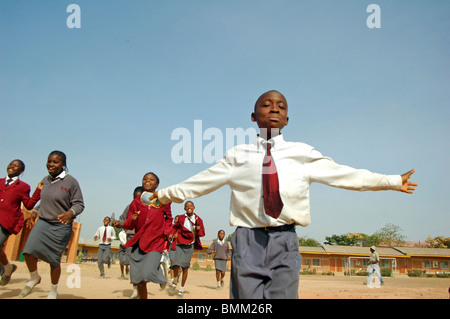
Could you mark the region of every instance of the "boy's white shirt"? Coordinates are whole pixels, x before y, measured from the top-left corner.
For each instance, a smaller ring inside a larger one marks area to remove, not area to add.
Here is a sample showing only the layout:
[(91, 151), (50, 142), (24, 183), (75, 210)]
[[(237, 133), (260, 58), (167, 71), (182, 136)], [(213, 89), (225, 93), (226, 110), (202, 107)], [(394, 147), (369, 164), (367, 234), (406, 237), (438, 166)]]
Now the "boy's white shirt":
[(127, 241), (127, 235), (125, 231), (123, 229), (119, 234), (119, 239), (122, 245), (125, 245)]
[(231, 187), (230, 209), (229, 213), (230, 225), (253, 228), (291, 224), (306, 226), (310, 224), (310, 210), (309, 189), (311, 183), (316, 182), (339, 188), (362, 191), (395, 190), (400, 190), (402, 183), (401, 175), (387, 175), (374, 173), (364, 169), (357, 169), (335, 163), (331, 158), (326, 157), (309, 145), (298, 142), (286, 142), (281, 134), (268, 141), (272, 142), (271, 154), (277, 168), (280, 188), (280, 194), (284, 204), (282, 211), (279, 217), (275, 219), (265, 214), (262, 195), (262, 165), (265, 153), (265, 140), (258, 136), (254, 144), (247, 144), (239, 145), (229, 150), (221, 160), (211, 167), (197, 174), (178, 184), (159, 190), (158, 195), (160, 201), (164, 204), (170, 201), (180, 203), (188, 199), (199, 197), (207, 194), (225, 185)]
[(108, 225), (107, 228), (107, 236), (106, 241), (103, 241), (103, 233), (104, 235), (105, 226), (103, 226), (99, 227), (94, 237), (97, 236), (99, 241), (100, 241), (100, 244), (110, 244), (111, 242), (107, 240), (110, 238), (112, 240), (116, 239), (115, 232), (113, 227)]

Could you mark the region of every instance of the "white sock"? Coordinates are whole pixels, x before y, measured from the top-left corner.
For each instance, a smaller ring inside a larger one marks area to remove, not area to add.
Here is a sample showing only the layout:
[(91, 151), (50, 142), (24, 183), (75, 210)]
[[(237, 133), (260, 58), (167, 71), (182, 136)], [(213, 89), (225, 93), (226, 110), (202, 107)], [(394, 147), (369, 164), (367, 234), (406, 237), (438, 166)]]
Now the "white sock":
[(134, 298), (138, 296), (138, 294), (137, 285), (133, 285), (133, 292), (131, 297), (129, 298)]
[(181, 286), (179, 290), (179, 292), (184, 292), (184, 286)]
[(218, 288), (219, 287), (221, 286), (221, 282), (219, 280), (217, 283)]
[(39, 281), (40, 277), (37, 270), (33, 272), (30, 272), (30, 279), (27, 283), (26, 285), (30, 287), (32, 287)]
[(51, 289), (49, 294), (47, 298), (48, 299), (56, 299), (58, 294), (57, 292), (58, 284), (55, 285), (51, 284)]

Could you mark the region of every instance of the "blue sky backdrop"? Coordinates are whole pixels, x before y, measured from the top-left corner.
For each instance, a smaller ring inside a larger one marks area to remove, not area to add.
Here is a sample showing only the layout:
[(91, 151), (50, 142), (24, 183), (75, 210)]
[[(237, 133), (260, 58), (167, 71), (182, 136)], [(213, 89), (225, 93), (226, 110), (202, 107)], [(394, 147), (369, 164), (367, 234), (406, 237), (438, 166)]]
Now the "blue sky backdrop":
[[(39, 1), (8, 0), (0, 2), (0, 168), (6, 176), (6, 167), (12, 159), (21, 158), (27, 165), (22, 179), (34, 187), (47, 173), (45, 164), (49, 153), (56, 149), (67, 153), (69, 172), (80, 182), (87, 208), (77, 220), (82, 223), (82, 237), (91, 238), (106, 215), (119, 216), (132, 199), (132, 192), (147, 171), (154, 171), (161, 179), (160, 188), (179, 182), (210, 166), (206, 162), (177, 164), (171, 159), (171, 151), (177, 141), (171, 140), (172, 131), (181, 127), (193, 132), (195, 120), (201, 120), (203, 129), (216, 128), (225, 133), (226, 128), (257, 128), (249, 119), (256, 99), (267, 90), (276, 89), (285, 94), (289, 104), (290, 124), (283, 130), (286, 140), (308, 143), (339, 163), (387, 174), (401, 174), (415, 167), (412, 180), (420, 184), (413, 196), (397, 192), (354, 192), (313, 184), (311, 190), (312, 225), (297, 228), (297, 235), (323, 241), (325, 236), (355, 232), (372, 234), (389, 223), (400, 226), (408, 240), (424, 241), (427, 236), (448, 235), (450, 221), (448, 204), (449, 122), (450, 80), (449, 69), (450, 1), (351, 1), (250, 0), (92, 1)], [(205, 220), (207, 239), (213, 239), (221, 227), (231, 234), (228, 217), (230, 189), (225, 187), (209, 195), (194, 200), (196, 212)], [(365, 10), (370, 3), (377, 3), (381, 11), (381, 28), (369, 28), (365, 20), (371, 15)], [(68, 28), (66, 21), (71, 13), (65, 11), (72, 2), (81, 8), (81, 28)], [(173, 215), (184, 213), (182, 205), (173, 204)]]

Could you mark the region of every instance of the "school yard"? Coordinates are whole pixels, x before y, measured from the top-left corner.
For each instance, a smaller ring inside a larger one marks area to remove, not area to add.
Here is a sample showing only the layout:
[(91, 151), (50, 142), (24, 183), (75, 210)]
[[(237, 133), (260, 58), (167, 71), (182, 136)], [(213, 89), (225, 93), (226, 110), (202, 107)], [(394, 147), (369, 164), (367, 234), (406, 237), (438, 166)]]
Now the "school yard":
[[(309, 275), (300, 275), (299, 299), (449, 299), (450, 278), (411, 278), (405, 275), (398, 275), (392, 278), (385, 278), (385, 285), (380, 288), (369, 288), (364, 284), (366, 277), (335, 275), (337, 276)], [(117, 263), (109, 269), (105, 266), (106, 278), (100, 278), (98, 269), (96, 264), (92, 263), (73, 264), (63, 263), (61, 277), (58, 290), (60, 299), (128, 299), (132, 293), (132, 286), (129, 281), (120, 279), (120, 269)], [(230, 273), (226, 272), (226, 283), (225, 288), (217, 290), (214, 271), (196, 270), (190, 269), (185, 291), (184, 299), (229, 299), (229, 291), (228, 293)], [(18, 268), (7, 286), (0, 287), (0, 299), (21, 299), (18, 295), (26, 283), (29, 277), (28, 271), (24, 262), (14, 261)], [(42, 278), (41, 282), (26, 299), (46, 299), (50, 288), (49, 265), (43, 262), (39, 262), (38, 269)], [(169, 296), (168, 289), (160, 289), (159, 285), (151, 283), (148, 286), (149, 299), (177, 299), (177, 295)]]

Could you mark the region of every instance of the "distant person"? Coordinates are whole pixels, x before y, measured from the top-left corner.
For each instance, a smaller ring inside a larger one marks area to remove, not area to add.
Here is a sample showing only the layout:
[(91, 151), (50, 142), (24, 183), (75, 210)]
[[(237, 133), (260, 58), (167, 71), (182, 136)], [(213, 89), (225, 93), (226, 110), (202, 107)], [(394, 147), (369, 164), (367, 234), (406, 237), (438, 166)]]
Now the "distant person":
[(377, 276), (380, 281), (381, 284), (384, 285), (384, 282), (381, 273), (379, 265), (380, 261), (378, 253), (376, 251), (376, 247), (371, 245), (370, 250), (371, 254), (369, 260), (368, 270), (369, 274), (366, 283), (368, 286), (371, 281), (374, 274)]
[(178, 292), (178, 298), (183, 298), (185, 286), (188, 276), (188, 272), (190, 265), (191, 259), (193, 255), (194, 249), (202, 249), (200, 237), (206, 236), (203, 221), (197, 214), (194, 214), (195, 207), (193, 201), (187, 201), (184, 206), (186, 213), (178, 216), (178, 222), (173, 227), (173, 236), (176, 236), (176, 248), (173, 257), (173, 261), (171, 267), (173, 270), (173, 276), (174, 280), (170, 287), (170, 293), (174, 294), (177, 284), (178, 276), (181, 270), (182, 272), (181, 285)]
[(227, 260), (229, 260), (231, 256), (231, 252), (229, 244), (225, 239), (225, 230), (219, 230), (218, 235), (218, 239), (213, 242), (206, 252), (208, 254), (214, 253), (213, 258), (215, 263), (217, 286), (218, 289), (224, 287), (224, 280), (225, 274), (227, 267)]
[[(129, 269), (131, 254), (132, 247), (125, 247), (126, 243), (125, 244), (121, 244), (119, 254), (121, 269), (122, 279), (124, 272), (124, 268)], [(128, 215), (129, 206), (128, 204), (119, 218), (119, 220), (113, 221), (112, 226), (119, 228), (123, 228), (123, 224), (126, 220)], [(140, 197), (144, 191), (143, 186), (137, 186), (133, 192), (133, 200)], [(127, 237), (126, 242), (132, 238), (135, 233), (135, 229), (126, 229), (125, 232)], [(134, 299), (138, 298), (138, 294), (137, 285), (133, 283), (133, 292), (129, 299)]]
[(111, 221), (110, 217), (106, 216), (103, 221), (103, 226), (99, 227), (96, 232), (94, 236), (94, 240), (100, 240), (98, 247), (97, 262), (100, 273), (100, 278), (105, 278), (104, 265), (106, 263), (109, 269), (111, 265), (111, 246), (112, 240), (116, 239), (115, 232), (113, 227), (109, 225)]
[[(47, 299), (56, 299), (58, 295), (57, 289), (59, 280), (61, 273), (61, 258), (72, 236), (72, 223), (76, 216), (82, 213), (84, 209), (84, 203), (81, 189), (76, 179), (67, 173), (66, 155), (60, 151), (54, 151), (49, 154), (47, 162), (47, 168), (49, 175), (42, 180), (43, 184), (41, 194), (41, 198), (38, 210), (33, 212), (29, 220), (33, 226), (23, 250), (23, 254), (30, 274), (30, 278), (21, 292), (19, 296), (24, 297), (30, 294), (32, 290), (41, 280), (37, 267), (38, 260), (42, 260), (46, 262), (50, 265), (51, 289)], [(39, 217), (36, 222), (37, 215)]]
[[(259, 130), (255, 143), (235, 146), (228, 151), (224, 158), (211, 167), (178, 184), (157, 191), (154, 195), (162, 203), (173, 202), (180, 203), (186, 200), (206, 195), (225, 185), (231, 187), (230, 213), (230, 224), (237, 227), (231, 242), (233, 250), (231, 268), (230, 297), (244, 299), (280, 298), (298, 298), (299, 272), (301, 265), (301, 257), (298, 250), (298, 239), (295, 229), (296, 225), (306, 226), (310, 224), (310, 208), (309, 191), (311, 183), (316, 182), (339, 188), (362, 191), (395, 190), (413, 194), (416, 184), (408, 181), (414, 170), (401, 175), (385, 175), (337, 164), (330, 158), (324, 156), (312, 147), (303, 143), (285, 141), (281, 130), (289, 123), (287, 99), (279, 91), (271, 90), (261, 95), (256, 102), (250, 119), (258, 124)], [(233, 114), (232, 106), (228, 113)]]

